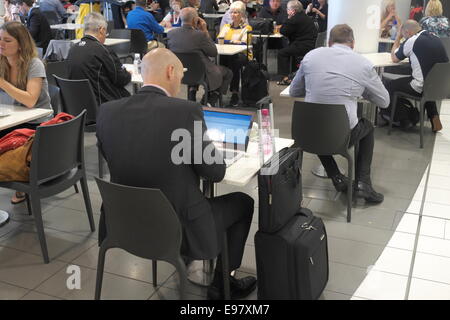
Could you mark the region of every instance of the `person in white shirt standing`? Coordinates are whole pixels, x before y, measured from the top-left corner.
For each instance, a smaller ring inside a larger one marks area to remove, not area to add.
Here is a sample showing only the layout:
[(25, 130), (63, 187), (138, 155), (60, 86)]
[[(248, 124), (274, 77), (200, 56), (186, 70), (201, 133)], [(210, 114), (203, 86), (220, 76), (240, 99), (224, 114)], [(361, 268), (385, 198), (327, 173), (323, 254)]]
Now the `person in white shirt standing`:
[[(390, 102), (389, 95), (382, 82), (375, 70), (373, 64), (362, 56), (353, 51), (355, 41), (352, 29), (346, 24), (336, 26), (330, 31), (329, 47), (319, 48), (309, 52), (304, 58), (300, 68), (292, 82), (290, 89), (290, 95), (296, 97), (305, 96), (305, 102), (332, 104), (341, 104), (345, 105), (349, 118), (351, 131), (350, 146), (359, 143), (359, 149), (356, 161), (355, 183), (354, 190), (356, 197), (360, 197), (371, 203), (380, 203), (384, 200), (384, 196), (373, 189), (370, 175), (374, 144), (374, 128), (371, 122), (364, 118), (358, 120), (357, 111), (357, 100), (361, 96), (382, 108), (387, 108)], [(345, 192), (347, 188), (347, 177), (341, 174), (333, 156), (319, 156), (329, 178), (331, 178), (336, 190)]]

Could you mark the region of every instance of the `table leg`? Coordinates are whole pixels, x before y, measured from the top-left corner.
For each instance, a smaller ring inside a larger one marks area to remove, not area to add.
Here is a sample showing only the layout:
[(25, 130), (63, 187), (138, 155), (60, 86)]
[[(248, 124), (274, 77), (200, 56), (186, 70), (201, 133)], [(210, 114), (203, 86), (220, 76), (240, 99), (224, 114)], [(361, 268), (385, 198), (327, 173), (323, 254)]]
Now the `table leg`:
[(9, 219), (9, 215), (8, 212), (1, 210), (0, 211), (0, 227), (1, 227), (7, 223), (8, 223)]
[(263, 60), (266, 67), (268, 67), (267, 61), (268, 55), (268, 45), (269, 37), (265, 38), (264, 37), (263, 44), (263, 53), (264, 57), (262, 58), (265, 60)]

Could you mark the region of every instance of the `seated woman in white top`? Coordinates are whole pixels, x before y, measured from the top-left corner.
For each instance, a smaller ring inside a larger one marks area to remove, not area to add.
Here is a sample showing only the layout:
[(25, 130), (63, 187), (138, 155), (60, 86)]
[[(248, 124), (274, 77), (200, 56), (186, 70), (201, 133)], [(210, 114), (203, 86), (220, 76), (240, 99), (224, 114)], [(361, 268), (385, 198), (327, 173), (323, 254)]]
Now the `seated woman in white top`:
[(167, 28), (176, 27), (180, 27), (181, 25), (180, 12), (182, 8), (182, 1), (180, 0), (172, 0), (170, 3), (171, 10), (170, 11), (164, 18), (160, 23), (163, 27)]
[[(37, 49), (33, 40), (26, 27), (17, 21), (13, 21), (6, 23), (0, 27), (0, 94), (4, 103), (12, 104), (22, 106), (25, 108), (42, 108), (51, 109), (50, 100), (46, 75), (45, 68), (41, 60), (37, 58)], [(18, 128), (34, 128), (42, 122), (49, 120), (52, 116), (48, 116), (7, 130), (0, 131), (0, 137)], [(16, 196), (12, 200), (13, 204), (19, 203), (25, 200), (25, 194), (16, 193)]]

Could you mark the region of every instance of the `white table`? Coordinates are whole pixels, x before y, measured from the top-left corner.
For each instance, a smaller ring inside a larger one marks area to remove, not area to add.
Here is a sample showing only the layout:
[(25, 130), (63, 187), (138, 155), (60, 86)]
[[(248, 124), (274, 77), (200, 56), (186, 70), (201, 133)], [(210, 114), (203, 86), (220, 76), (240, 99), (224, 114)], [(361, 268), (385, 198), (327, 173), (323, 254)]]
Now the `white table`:
[[(242, 187), (248, 184), (253, 177), (258, 173), (261, 168), (261, 166), (258, 148), (258, 140), (251, 140), (249, 143), (246, 154), (237, 161), (227, 168), (225, 176), (221, 183)], [(277, 152), (286, 147), (290, 147), (294, 144), (294, 140), (290, 139), (280, 138), (275, 138), (275, 148)]]
[(65, 24), (56, 24), (49, 26), (52, 28), (50, 29), (67, 30), (74, 30), (83, 28), (83, 25), (81, 24), (71, 23), (67, 23)]
[(215, 19), (222, 18), (224, 15), (224, 13), (206, 13), (202, 15), (204, 16), (202, 17), (210, 19)]
[[(107, 46), (112, 46), (118, 44), (129, 42), (130, 42), (130, 39), (126, 39), (112, 38), (106, 38), (105, 41), (104, 45)], [(74, 43), (77, 43), (81, 40), (79, 39), (72, 39), (74, 40), (70, 40)]]
[[(143, 80), (141, 74), (137, 72), (135, 72), (134, 64), (123, 64), (123, 65), (126, 69), (126, 70), (130, 72), (132, 76), (131, 82), (134, 84), (142, 85), (143, 84)], [(187, 68), (183, 68), (183, 72), (185, 72), (189, 69)]]
[[(9, 116), (0, 117), (0, 130), (4, 130), (33, 120), (52, 114), (54, 110), (50, 109), (34, 108), (30, 109), (25, 107), (17, 106), (13, 106), (12, 112)], [(5, 224), (9, 221), (9, 215), (6, 211), (0, 210), (0, 227)]]
[[(226, 44), (216, 44), (217, 49), (218, 51), (218, 55), (234, 55), (243, 52), (247, 50), (247, 46), (246, 45)], [(253, 46), (249, 46), (250, 49)]]

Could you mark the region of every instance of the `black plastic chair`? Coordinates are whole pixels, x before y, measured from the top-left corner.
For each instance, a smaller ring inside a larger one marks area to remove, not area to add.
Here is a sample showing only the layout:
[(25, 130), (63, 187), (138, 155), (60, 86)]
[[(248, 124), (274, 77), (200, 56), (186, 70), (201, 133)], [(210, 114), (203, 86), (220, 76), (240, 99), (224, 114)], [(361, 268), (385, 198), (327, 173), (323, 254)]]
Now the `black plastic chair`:
[(42, 252), (43, 258), (45, 263), (49, 263), (49, 259), (42, 217), (40, 200), (60, 193), (73, 186), (79, 181), (81, 186), (91, 231), (94, 232), (95, 228), (92, 210), (86, 177), (84, 157), (84, 142), (83, 131), (86, 112), (84, 110), (75, 118), (69, 121), (58, 124), (46, 126), (37, 126), (31, 153), (32, 157), (30, 168), (30, 177), (29, 182), (1, 182), (0, 187), (14, 190), (26, 193), (29, 213), (33, 214)]
[[(198, 53), (174, 53), (179, 58), (183, 65), (187, 70), (184, 74), (182, 81), (182, 83), (190, 86), (194, 86), (203, 85), (205, 92), (205, 101), (209, 100), (208, 99), (209, 88), (206, 77), (206, 68), (204, 63)], [(189, 96), (189, 89), (188, 94)]]
[(148, 42), (143, 31), (139, 29), (128, 29), (131, 30), (130, 51), (132, 54), (139, 53), (142, 59), (147, 52), (148, 50)]
[(68, 78), (68, 74), (67, 61), (60, 61), (56, 62), (47, 62), (46, 65), (46, 74), (48, 83), (53, 85), (57, 85), (54, 75), (64, 79)]
[(445, 49), (446, 49), (447, 56), (450, 58), (450, 38), (440, 38), (443, 44)]
[[(60, 90), (62, 101), (62, 111), (72, 115), (78, 115), (83, 109), (87, 110), (86, 123), (85, 132), (96, 132), (96, 117), (98, 106), (91, 85), (87, 79), (77, 80), (70, 80), (61, 78), (55, 75), (53, 75)], [(98, 154), (99, 176), (103, 178), (103, 158), (99, 149)]]
[[(295, 141), (295, 145), (299, 147), (302, 151), (318, 155), (340, 155), (347, 159), (348, 163), (347, 212), (347, 222), (351, 222), (352, 195), (353, 167), (353, 159), (349, 152), (349, 144), (351, 131), (347, 112), (344, 105), (310, 103), (306, 102), (296, 101), (294, 105), (292, 117), (292, 136)], [(356, 160), (357, 147), (355, 147), (355, 158)]]
[(425, 78), (422, 95), (418, 96), (414, 96), (403, 92), (396, 92), (394, 93), (391, 105), (391, 115), (389, 123), (388, 135), (391, 135), (393, 121), (395, 113), (397, 101), (399, 97), (407, 98), (413, 100), (420, 113), (420, 148), (423, 148), (423, 138), (424, 116), (426, 102), (434, 101), (436, 103), (448, 97), (450, 93), (450, 63), (436, 63)]
[(110, 38), (127, 39), (129, 39), (130, 41), (118, 44), (111, 46), (111, 49), (116, 53), (120, 60), (126, 62), (130, 58), (132, 62), (134, 58), (133, 54), (132, 56), (131, 45), (131, 29), (112, 29), (109, 35)]
[(59, 113), (60, 109), (60, 90), (58, 86), (52, 85), (49, 84), (48, 86), (51, 103), (51, 105), (55, 115)]
[(179, 273), (181, 299), (186, 299), (187, 274), (185, 265), (180, 253), (182, 238), (182, 228), (177, 215), (169, 201), (159, 189), (139, 188), (115, 184), (96, 178), (97, 184), (102, 197), (105, 214), (105, 219), (107, 234), (100, 247), (98, 259), (95, 299), (99, 300), (101, 296), (102, 283), (106, 251), (111, 248), (120, 248), (139, 257), (152, 260), (153, 264), (153, 285), (156, 286), (156, 260), (165, 261), (173, 265)]

